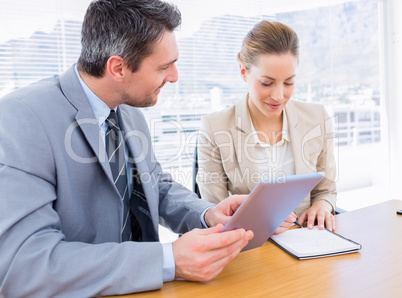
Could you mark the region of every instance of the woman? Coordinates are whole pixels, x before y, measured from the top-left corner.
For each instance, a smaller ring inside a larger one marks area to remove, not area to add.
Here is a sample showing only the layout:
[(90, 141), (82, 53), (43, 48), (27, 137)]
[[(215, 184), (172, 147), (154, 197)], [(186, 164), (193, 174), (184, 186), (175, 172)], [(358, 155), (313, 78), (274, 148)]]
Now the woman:
[(289, 27), (277, 22), (261, 21), (246, 36), (238, 56), (241, 77), (248, 86), (248, 94), (235, 105), (225, 110), (205, 116), (202, 120), (199, 134), (198, 157), (199, 168), (197, 180), (202, 197), (216, 203), (224, 199), (230, 194), (248, 194), (261, 179), (284, 178), (289, 175), (309, 173), (323, 171), (326, 175), (302, 202), (295, 211), (300, 223), (312, 228), (316, 221), (320, 229), (326, 227), (333, 230), (335, 226), (334, 214), (336, 198), (336, 172), (333, 151), (332, 121), (322, 105), (295, 101), (290, 99), (294, 90), (299, 47), (297, 34)]

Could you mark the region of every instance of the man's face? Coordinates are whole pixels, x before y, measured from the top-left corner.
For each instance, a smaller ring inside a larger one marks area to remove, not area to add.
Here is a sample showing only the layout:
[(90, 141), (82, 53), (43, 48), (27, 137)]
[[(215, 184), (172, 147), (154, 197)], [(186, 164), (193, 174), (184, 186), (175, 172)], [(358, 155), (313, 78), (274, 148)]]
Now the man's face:
[(175, 36), (173, 32), (166, 31), (159, 41), (156, 41), (152, 54), (144, 59), (139, 68), (136, 72), (130, 74), (125, 81), (124, 87), (121, 91), (121, 95), (122, 103), (137, 107), (146, 107), (155, 105), (161, 89), (166, 82), (175, 83), (179, 77), (175, 63), (178, 58), (178, 48), (176, 43)]

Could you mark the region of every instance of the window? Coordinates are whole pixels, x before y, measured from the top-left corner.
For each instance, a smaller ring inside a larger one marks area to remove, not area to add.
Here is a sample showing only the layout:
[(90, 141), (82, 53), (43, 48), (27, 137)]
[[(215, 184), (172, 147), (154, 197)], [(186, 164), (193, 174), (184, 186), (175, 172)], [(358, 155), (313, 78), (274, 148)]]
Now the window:
[[(387, 123), (389, 115), (398, 112), (387, 110), (383, 81), (380, 75), (388, 66), (383, 50), (385, 19), (381, 18), (383, 5), (397, 1), (365, 0), (300, 1), (294, 0), (279, 1), (247, 0), (196, 1), (172, 0), (182, 12), (183, 20), (181, 30), (176, 33), (180, 54), (177, 64), (179, 71), (179, 81), (175, 84), (166, 84), (155, 107), (144, 109), (144, 113), (149, 123), (156, 154), (164, 169), (171, 172), (178, 181), (191, 188), (191, 172), (196, 134), (201, 116), (230, 106), (245, 96), (246, 87), (240, 78), (236, 58), (244, 36), (260, 19), (277, 20), (290, 25), (298, 34), (301, 42), (299, 67), (293, 99), (323, 103), (334, 117), (337, 127), (336, 141), (337, 145), (336, 156), (338, 168), (339, 206), (348, 210), (375, 203), (388, 198), (389, 163), (387, 151), (396, 151), (395, 147), (389, 148)], [(77, 60), (80, 49), (80, 27), (86, 8), (90, 1), (66, 0), (40, 0), (31, 2), (16, 0), (0, 3), (0, 26), (7, 29), (0, 32), (0, 96), (41, 78), (62, 72)]]
[[(245, 85), (240, 78), (236, 58), (244, 35), (257, 22), (262, 19), (278, 21), (288, 24), (298, 33), (300, 40), (300, 61), (293, 98), (297, 100), (322, 103), (333, 116), (337, 126), (336, 141), (336, 156), (338, 171), (339, 206), (349, 210), (378, 202), (387, 197), (388, 189), (387, 160), (381, 157), (386, 155), (387, 139), (380, 124), (387, 116), (384, 112), (384, 98), (381, 92), (381, 83), (380, 71), (382, 62), (380, 56), (381, 27), (378, 16), (381, 12), (381, 1), (303, 1), (303, 5), (292, 1), (284, 1), (278, 6), (274, 6), (272, 1), (248, 1), (246, 5), (237, 4), (243, 1), (220, 2), (224, 10), (216, 5), (212, 11), (205, 9), (205, 2), (198, 4), (191, 1), (175, 1), (183, 11), (183, 32), (178, 32), (178, 42), (181, 55), (177, 64), (179, 69), (179, 79), (178, 86), (170, 86), (159, 100), (159, 107), (166, 115), (169, 110), (174, 114), (183, 114), (190, 110), (206, 114), (232, 105), (245, 95)], [(185, 127), (180, 132), (185, 135), (185, 144), (177, 137), (175, 145), (165, 143), (173, 152), (177, 152), (180, 145), (186, 147), (181, 156), (183, 162), (178, 169), (178, 163), (171, 164), (180, 171), (189, 171), (191, 163), (190, 157), (193, 135), (187, 135)], [(184, 127), (183, 116), (178, 123)], [(189, 186), (189, 181), (180, 181)], [(194, 119), (194, 125), (199, 120)]]

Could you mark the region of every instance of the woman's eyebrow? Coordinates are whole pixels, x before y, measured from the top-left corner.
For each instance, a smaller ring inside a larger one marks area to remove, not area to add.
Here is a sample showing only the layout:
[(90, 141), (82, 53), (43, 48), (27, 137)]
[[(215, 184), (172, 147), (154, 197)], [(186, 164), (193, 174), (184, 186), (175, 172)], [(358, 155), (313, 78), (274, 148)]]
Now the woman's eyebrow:
[[(275, 82), (276, 79), (269, 76), (263, 75), (264, 76), (260, 76), (271, 80), (274, 80)], [(290, 77), (284, 80), (288, 80), (293, 78), (297, 75), (295, 74)]]

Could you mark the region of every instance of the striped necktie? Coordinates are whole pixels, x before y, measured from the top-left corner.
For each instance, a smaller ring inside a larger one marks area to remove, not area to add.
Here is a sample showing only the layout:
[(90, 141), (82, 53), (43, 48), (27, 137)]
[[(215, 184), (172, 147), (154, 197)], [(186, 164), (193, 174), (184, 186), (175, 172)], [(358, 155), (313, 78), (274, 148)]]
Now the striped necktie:
[(109, 162), (113, 177), (114, 183), (120, 194), (123, 206), (123, 223), (121, 232), (122, 236), (122, 241), (128, 241), (132, 240), (131, 225), (131, 220), (129, 202), (130, 197), (129, 194), (127, 181), (126, 168), (124, 141), (123, 133), (120, 129), (117, 116), (115, 111), (111, 110), (108, 119), (107, 117), (108, 128), (106, 132), (106, 151), (108, 156)]

